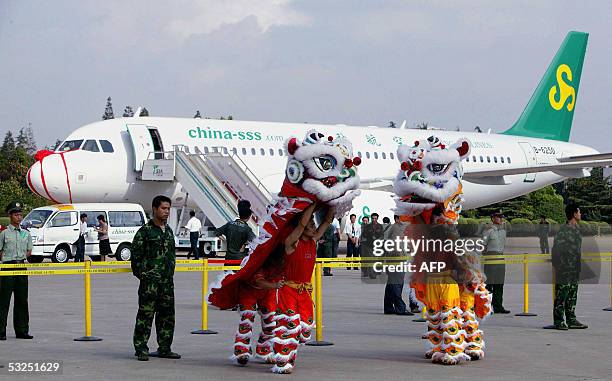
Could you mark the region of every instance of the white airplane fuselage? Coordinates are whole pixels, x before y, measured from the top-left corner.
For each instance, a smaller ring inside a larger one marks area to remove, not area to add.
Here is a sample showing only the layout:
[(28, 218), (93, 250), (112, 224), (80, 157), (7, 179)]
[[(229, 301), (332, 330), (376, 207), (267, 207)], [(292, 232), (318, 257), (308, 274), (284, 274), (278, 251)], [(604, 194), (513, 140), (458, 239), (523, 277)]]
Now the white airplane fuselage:
[[(176, 118), (141, 117), (115, 119), (93, 123), (76, 129), (65, 140), (96, 140), (99, 152), (88, 151), (83, 148), (64, 152), (56, 152), (35, 163), (28, 173), (28, 183), (33, 192), (56, 203), (95, 202), (136, 202), (147, 208), (154, 195), (166, 194), (179, 204), (185, 200), (186, 195), (178, 182), (140, 181), (138, 172), (134, 170), (135, 156), (128, 125), (140, 125), (157, 130), (164, 151), (171, 151), (175, 145), (184, 145), (193, 153), (197, 148), (204, 153), (227, 149), (228, 154), (236, 153), (272, 194), (279, 192), (285, 173), (284, 142), (291, 136), (302, 138), (307, 130), (314, 128), (326, 135), (343, 135), (353, 143), (353, 153), (363, 159), (358, 171), (362, 181), (376, 185), (376, 179), (388, 179), (396, 176), (400, 165), (396, 157), (397, 144), (406, 144), (435, 135), (448, 145), (463, 137), (468, 138), (472, 144), (469, 160), (463, 162), (464, 172), (532, 166), (555, 163), (558, 158), (599, 153), (594, 149), (586, 146), (559, 141), (507, 135), (437, 130), (402, 129), (337, 125), (326, 125)], [(505, 184), (480, 184), (464, 180), (465, 209), (470, 209), (506, 200), (563, 180), (562, 176), (549, 171), (532, 174), (509, 175)], [(356, 209), (367, 205), (371, 212), (378, 211), (380, 215), (391, 216), (389, 210), (393, 205), (390, 192), (375, 190), (366, 190), (356, 203)], [(102, 152), (99, 140), (107, 140), (112, 144), (113, 152)]]

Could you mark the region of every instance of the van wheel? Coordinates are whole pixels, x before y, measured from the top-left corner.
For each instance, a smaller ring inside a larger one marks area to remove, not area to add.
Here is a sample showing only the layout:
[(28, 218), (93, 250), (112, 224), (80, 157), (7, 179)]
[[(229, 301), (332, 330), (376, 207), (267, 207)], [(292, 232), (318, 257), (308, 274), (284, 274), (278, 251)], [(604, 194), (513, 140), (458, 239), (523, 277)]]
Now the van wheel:
[(27, 259), (28, 262), (31, 263), (39, 263), (43, 262), (44, 258), (43, 256), (35, 255), (30, 255)]
[(199, 250), (200, 257), (209, 257), (214, 253), (213, 249), (212, 244), (211, 242), (200, 242), (199, 249)]
[(115, 259), (118, 261), (130, 261), (131, 259), (131, 245), (126, 243), (122, 243), (118, 248), (115, 254)]
[(68, 261), (71, 256), (70, 248), (64, 245), (61, 245), (56, 248), (51, 257), (52, 262), (57, 263), (64, 263), (68, 262)]

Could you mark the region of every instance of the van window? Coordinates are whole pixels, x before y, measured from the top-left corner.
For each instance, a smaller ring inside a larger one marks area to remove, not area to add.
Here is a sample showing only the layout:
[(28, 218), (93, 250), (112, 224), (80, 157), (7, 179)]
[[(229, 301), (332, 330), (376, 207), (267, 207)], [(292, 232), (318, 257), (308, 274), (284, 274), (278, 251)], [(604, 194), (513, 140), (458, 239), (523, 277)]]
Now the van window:
[(109, 223), (111, 227), (138, 227), (144, 225), (144, 219), (142, 213), (138, 211), (122, 211), (116, 212), (111, 211), (109, 214)]
[(99, 152), (99, 149), (96, 141), (94, 140), (86, 140), (84, 145), (82, 149), (85, 151), (95, 152)]
[(26, 227), (31, 226), (35, 228), (41, 228), (45, 223), (49, 217), (53, 212), (50, 210), (33, 210), (26, 216), (21, 225)]
[(83, 142), (82, 138), (81, 140), (74, 140), (66, 141), (62, 144), (58, 150), (59, 151), (63, 152), (68, 151), (79, 149), (81, 145)]
[(87, 226), (90, 227), (98, 226), (98, 221), (97, 219), (99, 215), (103, 215), (106, 221), (108, 221), (108, 219), (105, 211), (82, 211), (79, 213), (84, 214), (82, 213), (87, 214), (88, 218), (87, 222)]
[(100, 140), (100, 145), (104, 153), (113, 153), (114, 151), (114, 149), (111, 143), (107, 140)]
[(60, 227), (71, 226), (76, 225), (78, 219), (76, 210), (69, 212), (61, 212), (56, 215), (51, 221), (51, 227)]

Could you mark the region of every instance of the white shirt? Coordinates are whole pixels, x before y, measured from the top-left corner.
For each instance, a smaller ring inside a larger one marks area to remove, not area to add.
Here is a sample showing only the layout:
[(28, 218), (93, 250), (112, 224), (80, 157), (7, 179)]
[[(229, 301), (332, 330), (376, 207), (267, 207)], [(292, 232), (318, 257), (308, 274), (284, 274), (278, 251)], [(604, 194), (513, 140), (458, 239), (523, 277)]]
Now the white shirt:
[(195, 216), (191, 218), (190, 219), (186, 225), (186, 229), (187, 229), (191, 232), (200, 232), (202, 225), (199, 219), (198, 220)]
[(359, 238), (361, 234), (361, 230), (360, 226), (356, 221), (354, 224), (350, 222), (350, 220), (346, 223), (345, 227), (344, 232), (348, 237), (352, 237)]
[(338, 219), (334, 218), (331, 224), (334, 228), (335, 229), (334, 233), (336, 233), (336, 231), (339, 235), (340, 226), (340, 222), (339, 224)]
[(87, 222), (81, 222), (80, 225), (80, 235), (82, 236), (86, 236), (88, 233), (88, 229)]

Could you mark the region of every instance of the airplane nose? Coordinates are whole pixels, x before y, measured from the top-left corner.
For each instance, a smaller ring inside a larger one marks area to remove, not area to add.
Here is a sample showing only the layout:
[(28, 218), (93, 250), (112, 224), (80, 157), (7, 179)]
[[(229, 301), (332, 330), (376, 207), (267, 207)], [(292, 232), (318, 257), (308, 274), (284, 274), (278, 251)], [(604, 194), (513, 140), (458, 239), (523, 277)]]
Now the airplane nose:
[(58, 153), (47, 156), (33, 164), (28, 171), (27, 176), (27, 182), (29, 187), (32, 191), (40, 196), (56, 203), (71, 203), (71, 198), (69, 181), (63, 155)]

